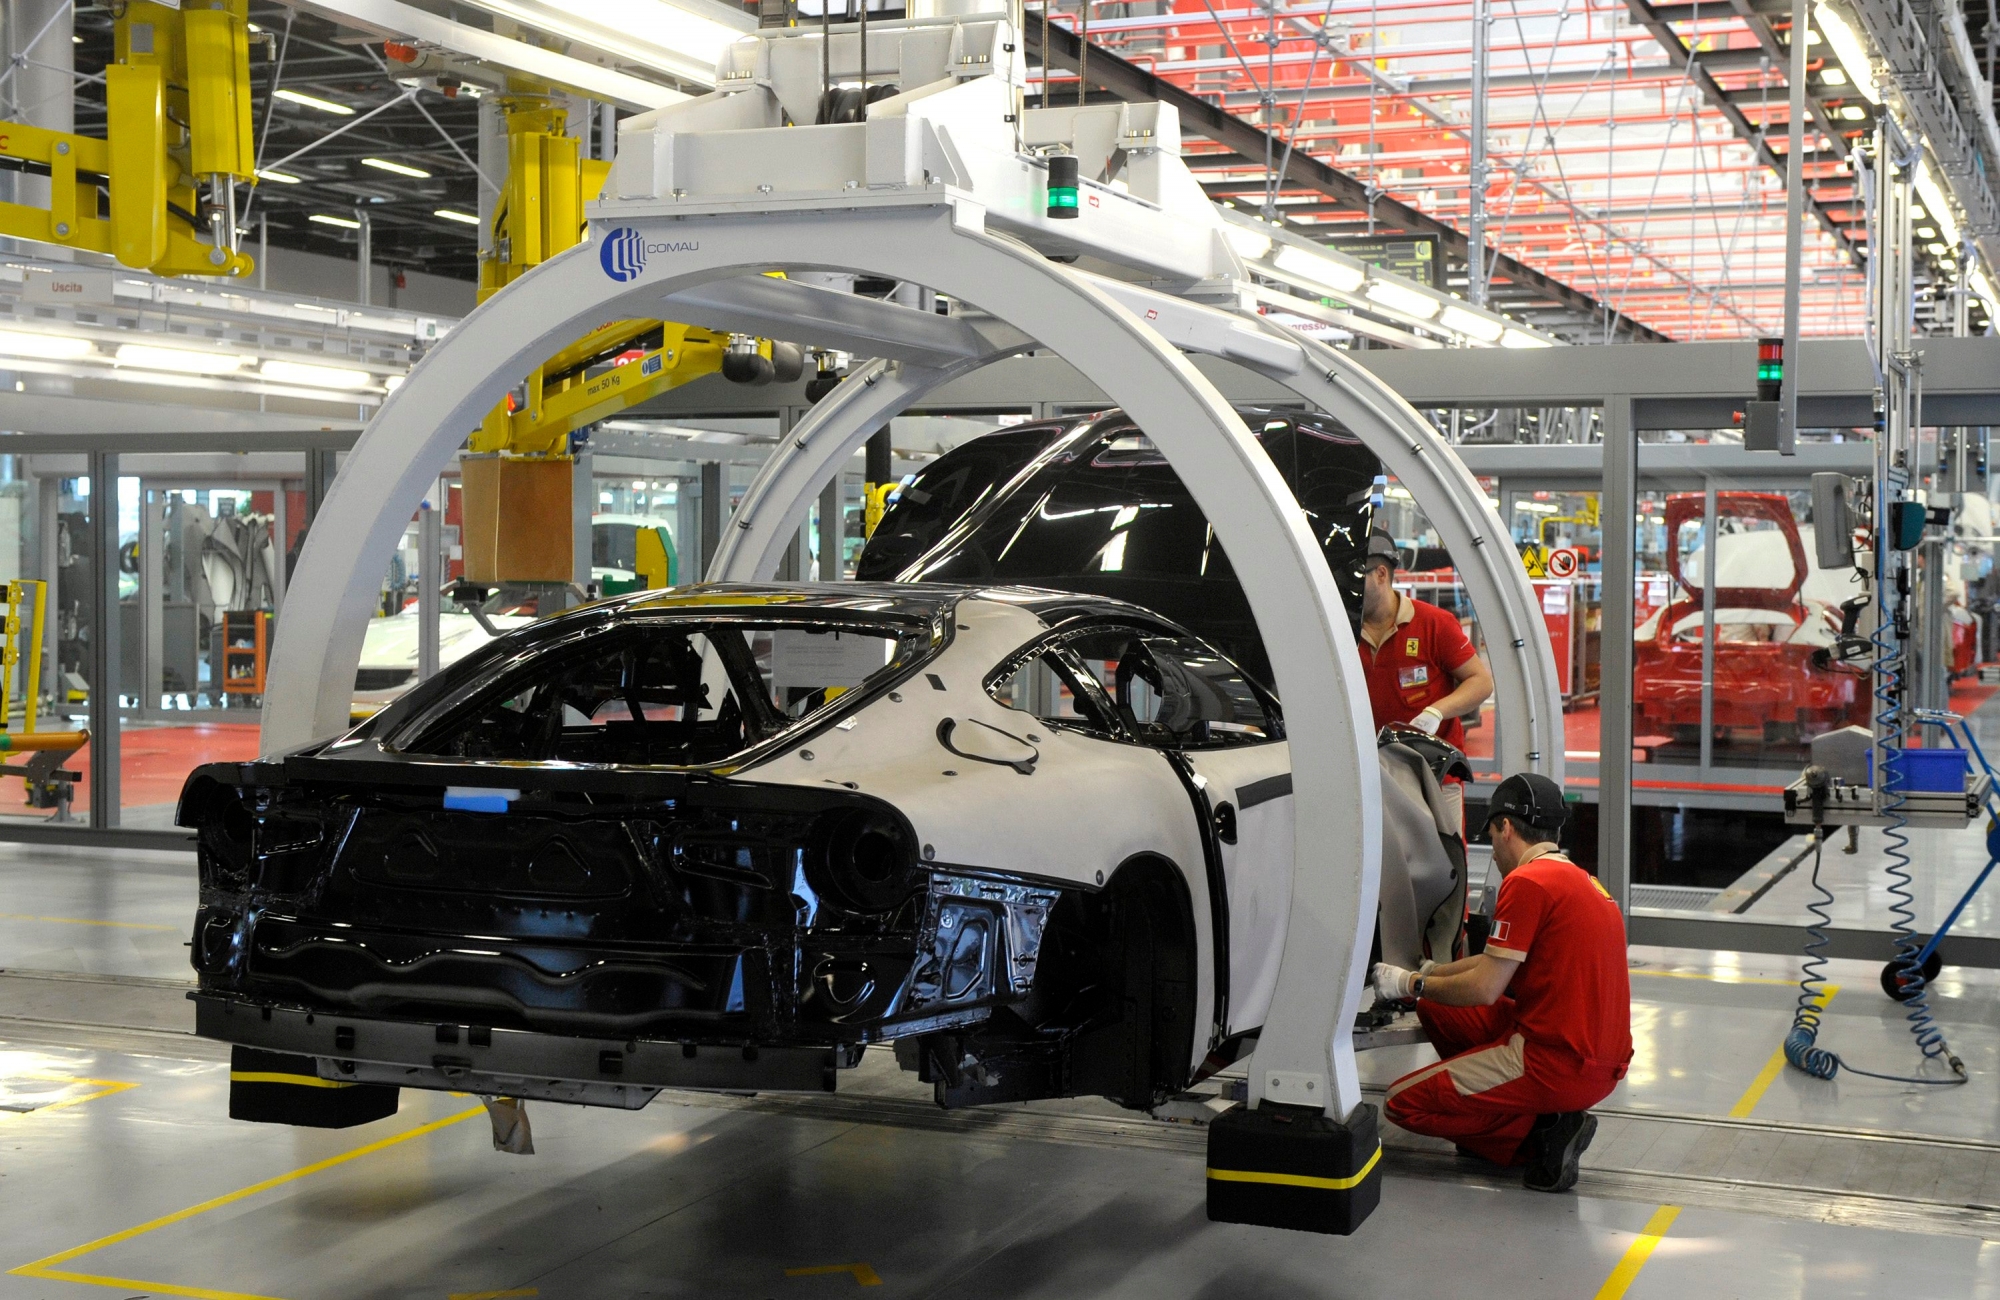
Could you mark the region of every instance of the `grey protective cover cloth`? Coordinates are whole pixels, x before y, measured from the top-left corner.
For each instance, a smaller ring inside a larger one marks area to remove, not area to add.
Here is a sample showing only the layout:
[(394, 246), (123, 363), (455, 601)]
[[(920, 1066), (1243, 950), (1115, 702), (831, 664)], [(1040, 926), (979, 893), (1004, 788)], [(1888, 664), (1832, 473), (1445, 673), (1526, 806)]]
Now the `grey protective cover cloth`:
[(1379, 911), (1382, 960), (1413, 970), (1426, 957), (1442, 962), (1452, 960), (1463, 919), (1466, 882), (1462, 859), (1455, 862), (1442, 837), (1459, 838), (1461, 827), (1448, 811), (1448, 802), (1429, 766), (1414, 749), (1390, 742), (1379, 747), (1383, 804), (1383, 848)]

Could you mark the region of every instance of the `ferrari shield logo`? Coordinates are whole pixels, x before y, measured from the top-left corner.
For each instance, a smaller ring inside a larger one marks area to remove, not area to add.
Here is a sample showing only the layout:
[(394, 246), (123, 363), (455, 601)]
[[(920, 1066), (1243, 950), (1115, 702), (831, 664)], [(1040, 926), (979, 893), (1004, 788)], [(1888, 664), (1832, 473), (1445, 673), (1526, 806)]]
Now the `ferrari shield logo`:
[(1417, 657), (1420, 653), (1420, 639), (1415, 637), (1406, 638), (1406, 643), (1405, 654), (1409, 657)]

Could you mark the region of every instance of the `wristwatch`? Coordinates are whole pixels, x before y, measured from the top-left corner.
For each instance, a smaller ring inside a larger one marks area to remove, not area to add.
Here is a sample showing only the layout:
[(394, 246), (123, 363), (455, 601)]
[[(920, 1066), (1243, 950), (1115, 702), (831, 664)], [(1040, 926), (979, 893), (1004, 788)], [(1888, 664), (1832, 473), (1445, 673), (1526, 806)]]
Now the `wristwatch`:
[(1411, 987), (1413, 997), (1421, 999), (1424, 995), (1424, 991), (1426, 984), (1426, 976), (1419, 974), (1414, 977)]

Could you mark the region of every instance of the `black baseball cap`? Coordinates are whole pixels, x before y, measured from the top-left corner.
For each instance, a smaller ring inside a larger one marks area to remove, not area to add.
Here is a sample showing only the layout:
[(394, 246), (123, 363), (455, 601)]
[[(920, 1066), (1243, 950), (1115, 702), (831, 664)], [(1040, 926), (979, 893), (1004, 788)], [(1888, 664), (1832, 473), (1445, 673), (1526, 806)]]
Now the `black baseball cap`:
[(1402, 555), (1392, 536), (1387, 532), (1377, 529), (1369, 532), (1363, 559), (1365, 568), (1368, 563), (1380, 562), (1388, 564), (1392, 570), (1402, 567)]
[(1560, 830), (1568, 819), (1568, 810), (1561, 787), (1551, 779), (1541, 774), (1531, 772), (1508, 776), (1496, 787), (1488, 802), (1486, 820), (1488, 827), (1499, 815), (1511, 816), (1527, 826), (1552, 835)]

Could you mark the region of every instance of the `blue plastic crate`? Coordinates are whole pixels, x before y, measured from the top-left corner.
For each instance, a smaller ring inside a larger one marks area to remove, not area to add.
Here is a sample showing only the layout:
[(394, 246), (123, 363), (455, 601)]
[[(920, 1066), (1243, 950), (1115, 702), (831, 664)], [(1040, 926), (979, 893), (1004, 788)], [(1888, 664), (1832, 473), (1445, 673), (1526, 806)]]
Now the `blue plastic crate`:
[(1967, 751), (1960, 748), (1913, 748), (1900, 751), (1900, 757), (1891, 761), (1902, 773), (1901, 789), (1907, 792), (1927, 792), (1960, 793), (1964, 791), (1969, 768)]

